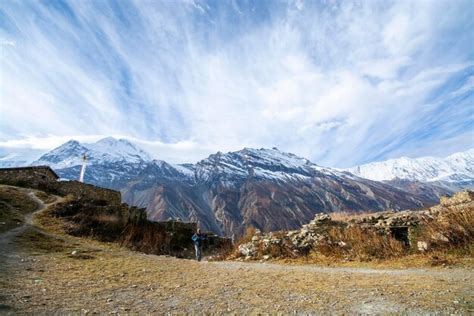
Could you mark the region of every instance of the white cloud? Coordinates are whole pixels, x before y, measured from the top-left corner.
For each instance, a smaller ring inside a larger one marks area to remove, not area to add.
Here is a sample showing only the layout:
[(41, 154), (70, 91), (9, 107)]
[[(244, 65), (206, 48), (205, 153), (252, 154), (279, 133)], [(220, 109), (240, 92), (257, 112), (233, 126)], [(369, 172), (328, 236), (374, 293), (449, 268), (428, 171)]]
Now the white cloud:
[[(70, 2), (76, 22), (41, 4), (35, 4), (32, 10), (5, 5), (11, 21), (21, 30), (22, 36), (18, 38), (4, 30), (0, 37), (16, 45), (4, 50), (1, 61), (2, 84), (0, 88), (1, 118), (0, 146), (49, 149), (73, 138), (82, 141), (93, 141), (105, 136), (124, 137), (138, 142), (161, 159), (180, 162), (195, 161), (212, 152), (235, 150), (245, 147), (276, 147), (308, 157), (322, 164), (343, 167), (378, 156), (410, 151), (413, 144), (399, 144), (397, 150), (392, 147), (426, 116), (437, 116), (437, 102), (429, 98), (454, 76), (472, 67), (472, 48), (446, 43), (447, 34), (463, 40), (472, 36), (465, 26), (474, 16), (465, 10), (470, 1), (337, 2), (325, 3), (294, 1), (287, 7), (269, 8), (269, 17), (245, 7), (238, 1), (215, 8), (202, 0), (145, 4), (139, 1), (123, 10), (125, 17), (113, 17), (114, 9), (104, 1), (99, 11), (95, 2)], [(425, 152), (452, 136), (450, 130), (417, 144)], [(38, 22), (34, 15), (42, 16), (46, 22)]]

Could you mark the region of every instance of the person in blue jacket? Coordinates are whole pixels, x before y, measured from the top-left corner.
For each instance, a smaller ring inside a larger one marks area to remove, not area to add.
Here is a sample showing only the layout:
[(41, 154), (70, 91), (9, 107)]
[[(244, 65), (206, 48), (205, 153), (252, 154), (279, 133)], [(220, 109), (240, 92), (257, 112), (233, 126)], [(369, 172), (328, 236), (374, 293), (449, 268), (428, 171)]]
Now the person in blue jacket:
[(197, 231), (192, 237), (192, 239), (194, 243), (195, 248), (196, 258), (197, 261), (201, 261), (202, 255), (202, 245), (203, 241), (207, 239), (205, 235), (201, 234), (200, 228), (199, 230), (198, 228)]

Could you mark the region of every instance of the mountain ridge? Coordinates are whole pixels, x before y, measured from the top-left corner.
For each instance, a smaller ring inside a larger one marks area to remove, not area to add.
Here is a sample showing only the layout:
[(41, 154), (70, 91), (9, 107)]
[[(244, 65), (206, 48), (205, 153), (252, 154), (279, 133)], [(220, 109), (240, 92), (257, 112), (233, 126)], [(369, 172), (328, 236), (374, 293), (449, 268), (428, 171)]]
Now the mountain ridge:
[(377, 181), (387, 181), (399, 179), (405, 179), (413, 181), (432, 182), (439, 181), (454, 182), (473, 181), (474, 177), (474, 148), (465, 151), (454, 153), (444, 158), (427, 156), (425, 157), (413, 158), (403, 157), (365, 164), (345, 169), (344, 170), (352, 173), (358, 176)]
[(77, 179), (81, 166), (84, 152), (89, 158), (85, 178), (85, 182), (122, 191), (122, 200), (128, 204), (146, 208), (150, 220), (162, 221), (170, 218), (199, 222), (202, 228), (223, 235), (242, 235), (247, 227), (254, 227), (266, 231), (296, 228), (312, 219), (316, 213), (325, 213), (339, 211), (353, 212), (416, 208), (436, 203), (440, 195), (453, 192), (444, 187), (412, 181), (382, 182), (362, 178), (347, 171), (320, 166), (305, 158), (273, 148), (247, 148), (227, 153), (217, 152), (194, 164), (173, 164), (160, 160), (152, 160), (149, 155), (128, 141), (107, 138), (92, 144), (82, 144), (76, 141), (70, 141), (42, 156), (35, 164), (47, 164), (53, 167), (62, 179)]

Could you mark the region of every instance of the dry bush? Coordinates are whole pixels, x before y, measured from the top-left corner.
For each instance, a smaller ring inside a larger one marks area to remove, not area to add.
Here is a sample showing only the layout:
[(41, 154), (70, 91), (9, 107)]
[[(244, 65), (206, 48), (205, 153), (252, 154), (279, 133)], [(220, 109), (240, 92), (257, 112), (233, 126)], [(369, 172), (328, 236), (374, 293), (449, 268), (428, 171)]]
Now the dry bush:
[(256, 232), (256, 229), (253, 227), (251, 226), (247, 228), (243, 236), (239, 238), (235, 244), (238, 245), (246, 243), (251, 241)]
[(136, 224), (131, 223), (127, 224), (122, 234), (123, 238), (121, 244), (133, 250), (135, 250), (150, 254), (155, 254), (159, 255), (164, 254), (172, 254), (172, 241), (170, 236), (165, 231), (156, 229), (155, 225), (149, 221), (144, 223)]
[(217, 255), (212, 256), (212, 261), (221, 261), (230, 259), (234, 259), (241, 256), (238, 250), (238, 245), (240, 244), (232, 244), (230, 243), (221, 247), (220, 247), (216, 254)]
[(422, 240), (429, 241), (432, 249), (464, 249), (472, 251), (472, 246), (474, 243), (474, 207), (468, 207), (461, 210), (451, 210), (436, 219), (425, 219), (421, 226), (419, 239)]
[(326, 256), (354, 260), (369, 261), (373, 259), (386, 259), (400, 256), (405, 254), (406, 250), (403, 243), (390, 236), (381, 234), (373, 230), (363, 228), (355, 226), (346, 228), (336, 227), (331, 228), (328, 232), (328, 239), (318, 244), (315, 250)]
[(66, 233), (76, 236), (87, 236), (95, 238), (102, 241), (115, 241), (120, 238), (122, 230), (124, 229), (124, 221), (119, 217), (121, 213), (119, 208), (112, 206), (100, 206), (96, 205), (95, 201), (84, 201), (71, 199), (67, 198), (64, 202), (54, 205), (49, 212), (52, 216), (61, 218), (66, 221), (62, 226)]

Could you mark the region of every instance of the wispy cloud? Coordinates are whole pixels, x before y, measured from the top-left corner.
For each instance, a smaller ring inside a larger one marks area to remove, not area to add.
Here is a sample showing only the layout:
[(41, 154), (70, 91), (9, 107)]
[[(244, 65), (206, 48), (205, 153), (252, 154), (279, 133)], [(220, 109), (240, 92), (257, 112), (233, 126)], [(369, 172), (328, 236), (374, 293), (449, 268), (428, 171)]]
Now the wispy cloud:
[(70, 138), (89, 140), (108, 135), (127, 137), (152, 150), (158, 158), (181, 162), (197, 160), (214, 151), (236, 150), (245, 146), (260, 147), (278, 147), (307, 157), (323, 165), (345, 167), (360, 163), (403, 155), (447, 154), (451, 151), (473, 147), (474, 104), (472, 79), (474, 75), (474, 13), (471, 1), (342, 1), (187, 1), (139, 1), (58, 1), (22, 2), (4, 1), (0, 3), (1, 80), (0, 87), (0, 146), (49, 146)]

